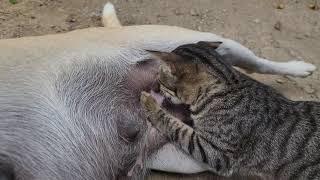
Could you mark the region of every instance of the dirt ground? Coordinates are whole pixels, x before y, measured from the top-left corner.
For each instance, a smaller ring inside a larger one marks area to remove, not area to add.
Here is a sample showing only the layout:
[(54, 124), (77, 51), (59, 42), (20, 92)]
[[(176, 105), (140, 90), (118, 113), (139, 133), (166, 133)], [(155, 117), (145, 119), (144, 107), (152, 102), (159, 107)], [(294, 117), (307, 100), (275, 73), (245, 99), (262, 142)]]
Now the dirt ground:
[[(159, 24), (174, 25), (202, 31), (212, 32), (238, 41), (252, 50), (261, 57), (282, 61), (293, 59), (302, 59), (316, 65), (318, 69), (314, 74), (306, 79), (276, 76), (252, 75), (256, 78), (278, 89), (291, 99), (300, 100), (320, 100), (320, 11), (311, 10), (309, 6), (313, 0), (283, 0), (284, 9), (277, 9), (274, 4), (280, 0), (181, 0), (112, 0), (118, 12), (118, 16), (123, 25), (144, 24)], [(0, 38), (13, 38), (66, 32), (71, 30), (101, 25), (100, 16), (102, 8), (107, 0), (17, 0), (17, 4), (12, 4), (7, 0), (0, 0)], [(177, 175), (168, 175), (160, 173), (153, 173), (152, 179), (176, 179)], [(201, 175), (199, 176), (183, 177), (183, 179), (213, 179), (213, 176)]]

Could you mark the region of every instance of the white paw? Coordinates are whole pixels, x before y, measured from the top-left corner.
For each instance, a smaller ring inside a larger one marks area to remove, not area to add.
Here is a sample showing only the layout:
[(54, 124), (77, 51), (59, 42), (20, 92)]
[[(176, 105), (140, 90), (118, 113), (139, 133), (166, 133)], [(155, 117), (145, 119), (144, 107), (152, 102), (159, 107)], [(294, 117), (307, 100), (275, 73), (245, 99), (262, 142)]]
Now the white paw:
[(287, 74), (285, 75), (289, 75), (297, 77), (306, 77), (310, 75), (316, 70), (316, 66), (315, 66), (312, 64), (302, 61), (288, 61), (290, 62), (283, 63), (283, 69)]

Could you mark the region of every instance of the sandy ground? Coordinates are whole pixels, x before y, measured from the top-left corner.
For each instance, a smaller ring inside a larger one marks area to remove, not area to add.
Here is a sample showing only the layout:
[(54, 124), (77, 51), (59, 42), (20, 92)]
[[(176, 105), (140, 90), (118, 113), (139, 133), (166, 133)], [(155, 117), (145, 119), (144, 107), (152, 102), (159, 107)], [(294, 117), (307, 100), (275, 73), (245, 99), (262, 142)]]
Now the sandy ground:
[[(320, 100), (320, 11), (311, 10), (308, 6), (313, 0), (283, 0), (284, 9), (276, 9), (274, 5), (278, 0), (179, 0), (112, 0), (117, 9), (120, 20), (124, 25), (143, 24), (161, 24), (174, 25), (202, 31), (212, 32), (238, 41), (251, 49), (260, 56), (271, 59), (282, 61), (293, 59), (302, 59), (316, 65), (319, 69), (311, 76), (306, 79), (276, 76), (252, 75), (256, 78), (274, 87), (293, 100)], [(12, 4), (7, 0), (0, 0), (0, 38), (13, 38), (66, 32), (71, 30), (96, 26), (101, 26), (100, 19), (101, 10), (107, 0), (17, 0), (17, 4)], [(179, 176), (157, 173), (153, 173), (152, 179), (175, 179)], [(206, 175), (182, 177), (184, 179), (213, 179), (213, 177)]]

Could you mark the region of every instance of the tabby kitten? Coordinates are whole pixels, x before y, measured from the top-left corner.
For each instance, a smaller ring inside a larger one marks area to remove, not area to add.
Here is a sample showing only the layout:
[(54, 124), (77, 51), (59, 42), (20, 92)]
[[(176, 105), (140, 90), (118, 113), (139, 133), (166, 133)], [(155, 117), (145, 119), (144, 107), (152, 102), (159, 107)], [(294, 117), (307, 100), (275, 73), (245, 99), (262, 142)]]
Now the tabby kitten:
[(152, 125), (162, 132), (178, 146), (197, 160), (209, 165), (216, 174), (224, 176), (229, 176), (235, 173), (247, 176), (257, 175), (266, 179), (320, 179), (320, 102), (291, 101), (280, 94), (273, 89), (239, 72), (229, 65), (213, 50), (218, 47), (219, 43), (198, 42), (200, 43), (180, 46), (171, 53), (154, 52), (162, 61), (159, 80), (161, 93), (176, 102), (182, 103), (190, 106), (190, 114), (193, 124), (189, 125), (169, 114), (165, 109), (158, 105), (152, 95), (145, 92), (141, 94), (141, 102), (148, 114), (148, 119)]

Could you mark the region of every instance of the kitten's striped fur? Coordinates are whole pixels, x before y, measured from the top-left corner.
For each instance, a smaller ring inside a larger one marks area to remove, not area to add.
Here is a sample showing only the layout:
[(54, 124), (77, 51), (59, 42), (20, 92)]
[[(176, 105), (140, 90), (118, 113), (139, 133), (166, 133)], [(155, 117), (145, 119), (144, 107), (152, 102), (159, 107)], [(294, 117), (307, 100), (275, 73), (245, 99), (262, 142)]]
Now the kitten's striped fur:
[(150, 122), (186, 152), (198, 160), (209, 165), (216, 174), (227, 176), (236, 173), (244, 175), (259, 175), (267, 179), (320, 179), (320, 102), (292, 101), (287, 99), (272, 88), (254, 80), (236, 70), (231, 66), (225, 63), (221, 57), (213, 50), (212, 46), (218, 47), (218, 43), (212, 43), (199, 42), (199, 43), (180, 46), (170, 54), (158, 53), (164, 63), (161, 68), (159, 81), (162, 87), (162, 94), (175, 96), (183, 103), (190, 105), (191, 117), (193, 121), (193, 127), (172, 116), (157, 104), (149, 93), (142, 93), (141, 100), (149, 115)]

